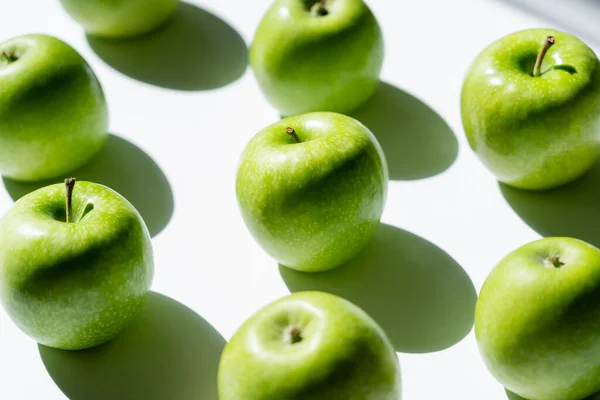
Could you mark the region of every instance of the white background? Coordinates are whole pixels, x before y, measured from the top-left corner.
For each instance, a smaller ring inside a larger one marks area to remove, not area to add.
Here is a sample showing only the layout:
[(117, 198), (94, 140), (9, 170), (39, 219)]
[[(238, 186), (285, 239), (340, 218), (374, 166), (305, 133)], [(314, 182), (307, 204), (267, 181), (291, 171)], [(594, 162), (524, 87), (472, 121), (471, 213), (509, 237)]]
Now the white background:
[[(156, 266), (153, 290), (187, 305), (228, 340), (239, 325), (262, 306), (289, 293), (276, 264), (253, 242), (238, 213), (234, 190), (235, 173), (239, 155), (250, 137), (279, 117), (276, 111), (264, 100), (250, 70), (230, 84), (209, 90), (181, 90), (161, 87), (130, 78), (107, 64), (91, 48), (81, 28), (63, 12), (58, 1), (22, 0), (0, 2), (0, 41), (22, 34), (37, 32), (55, 35), (72, 45), (90, 63), (104, 87), (110, 110), (110, 131), (142, 149), (160, 169), (168, 182), (166, 186), (159, 171), (139, 184), (132, 181), (134, 202), (153, 211), (148, 215), (158, 231), (171, 214), (170, 197), (172, 192), (174, 209), (166, 227), (153, 238)], [(435, 114), (407, 127), (398, 119), (396, 132), (374, 132), (388, 137), (387, 143), (395, 143), (394, 135), (406, 136), (396, 141), (411, 153), (410, 144), (421, 146), (415, 153), (438, 155), (438, 144), (450, 147), (458, 140), (458, 157), (446, 170), (424, 156), (422, 166), (406, 165), (402, 159), (388, 161), (404, 171), (400, 179), (390, 181), (388, 202), (381, 221), (413, 233), (444, 250), (464, 269), (478, 292), (493, 265), (509, 251), (543, 235), (577, 234), (577, 227), (529, 220), (538, 233), (511, 208), (495, 180), (470, 151), (460, 122), (459, 95), (464, 72), (478, 52), (494, 40), (513, 31), (551, 24), (504, 2), (491, 0), (433, 0), (407, 1), (373, 0), (369, 3), (380, 22), (386, 39), (386, 57), (381, 79), (427, 104), (449, 124), (455, 135), (432, 133), (432, 143), (418, 139), (420, 124), (426, 131)], [(500, 400), (507, 397), (501, 385), (492, 379), (479, 357), (472, 330), (461, 342), (441, 351), (418, 354), (398, 353), (403, 372), (405, 400), (455, 399)], [(0, 399), (65, 399), (43, 365), (36, 344), (20, 332), (0, 308)], [(206, 0), (190, 2), (223, 19), (249, 44), (257, 24), (270, 0)], [(599, 194), (580, 186), (571, 189), (585, 197), (565, 206), (555, 220), (576, 218), (578, 204), (587, 205)], [(123, 164), (125, 180), (144, 173), (148, 158), (139, 165), (116, 158), (116, 172)], [(219, 48), (219, 35), (207, 35), (198, 41), (215, 42), (206, 56), (228, 61), (228, 49)], [(185, 61), (168, 46), (156, 48), (178, 70)], [(424, 315), (404, 322), (408, 329), (418, 329), (420, 323), (430, 327), (437, 326)], [(0, 184), (0, 213), (8, 209), (14, 201)], [(387, 314), (392, 315), (395, 307), (406, 307), (401, 293), (389, 299)], [(592, 242), (600, 237), (599, 232), (588, 229), (580, 233)], [(419, 256), (401, 268), (423, 268)], [(437, 265), (428, 266), (435, 287), (446, 282), (435, 282)], [(421, 179), (410, 171), (437, 169)], [(199, 49), (183, 39), (191, 58)], [(149, 375), (147, 385), (159, 384), (161, 378)], [(441, 306), (452, 299), (438, 299), (432, 302)], [(453, 287), (439, 289), (445, 295), (451, 295)], [(395, 149), (385, 148), (389, 156)], [(444, 311), (432, 310), (434, 316)], [(445, 326), (438, 326), (440, 336)]]

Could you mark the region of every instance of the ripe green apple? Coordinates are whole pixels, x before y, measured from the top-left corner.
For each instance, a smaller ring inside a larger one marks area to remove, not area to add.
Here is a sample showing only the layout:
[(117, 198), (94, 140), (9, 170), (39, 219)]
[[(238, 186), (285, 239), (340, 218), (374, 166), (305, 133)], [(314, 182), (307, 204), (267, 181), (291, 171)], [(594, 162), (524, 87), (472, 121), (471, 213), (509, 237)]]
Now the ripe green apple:
[(529, 243), (506, 256), (494, 269), (488, 277), (481, 291), (476, 308), (475, 332), (481, 354), (492, 375), (509, 390), (529, 400), (580, 400), (600, 390), (600, 265), (600, 250), (578, 239), (566, 238), (547, 238)]
[(0, 173), (9, 178), (20, 181), (38, 181), (63, 175), (83, 165), (101, 149), (107, 137), (108, 118), (107, 107), (101, 86), (85, 60), (70, 46), (54, 37), (43, 35), (25, 35), (0, 44)]
[(571, 181), (585, 173), (600, 156), (600, 62), (592, 50), (577, 38), (559, 31), (544, 29), (532, 29), (511, 34), (494, 43), (478, 55), (468, 72), (463, 86), (461, 103), (463, 124), (469, 143), (483, 163), (495, 174), (500, 181), (517, 188), (533, 190), (549, 189)]
[(260, 86), (266, 97), (283, 115), (288, 116), (317, 111), (330, 111), (348, 114), (367, 100), (374, 92), (378, 84), (384, 55), (382, 32), (374, 15), (362, 0), (276, 0), (261, 21), (250, 49), (250, 63)]
[(84, 27), (87, 33), (97, 36), (116, 38), (122, 38), (136, 36), (152, 31), (166, 21), (176, 10), (179, 0), (75, 0), (61, 0), (64, 9), (80, 24)]
[(243, 152), (237, 175), (236, 190), (242, 216), (252, 235), (262, 248), (282, 265), (302, 271), (320, 271), (334, 268), (349, 260), (361, 250), (377, 229), (386, 199), (388, 174), (387, 165), (382, 151), (373, 134), (361, 123), (350, 117), (335, 113), (319, 112), (283, 119), (262, 130), (252, 139)]
[(299, 292), (278, 300), (266, 306), (245, 322), (225, 347), (219, 366), (218, 376), (219, 398), (223, 400), (338, 400), (399, 400), (401, 396), (400, 368), (395, 352), (381, 328), (360, 308), (339, 297), (321, 292)]
[(45, 187), (20, 198), (0, 221), (0, 300), (8, 314), (20, 329), (39, 343), (51, 347), (71, 350), (92, 347), (112, 339), (123, 329), (142, 307), (153, 278), (153, 255), (149, 233), (137, 211), (127, 200), (107, 187), (89, 182), (81, 182), (74, 188), (74, 178), (67, 179), (67, 191), (61, 183)]

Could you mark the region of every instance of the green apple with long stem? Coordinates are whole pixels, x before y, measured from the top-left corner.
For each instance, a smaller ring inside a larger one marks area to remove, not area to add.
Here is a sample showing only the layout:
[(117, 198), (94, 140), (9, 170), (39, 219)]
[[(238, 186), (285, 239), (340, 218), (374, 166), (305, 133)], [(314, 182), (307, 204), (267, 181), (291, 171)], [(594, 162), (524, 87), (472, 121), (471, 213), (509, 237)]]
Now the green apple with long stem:
[(107, 107), (101, 86), (85, 60), (70, 46), (56, 38), (44, 35), (25, 35), (0, 44), (0, 173), (9, 178), (21, 181), (39, 181), (63, 175), (85, 164), (101, 149), (107, 138), (108, 118)]
[(583, 174), (593, 165), (600, 155), (600, 63), (594, 52), (584, 43), (575, 37), (559, 31), (544, 29), (532, 29), (511, 34), (494, 43), (478, 55), (468, 72), (463, 86), (461, 103), (463, 124), (469, 143), (483, 163), (495, 174), (500, 181), (517, 188), (533, 190), (540, 190), (553, 188), (575, 179)]
[(481, 354), (488, 368), (495, 378), (509, 390), (529, 400), (580, 400), (600, 391), (600, 276), (600, 249), (577, 239), (558, 237), (538, 240), (525, 245), (509, 254), (495, 267), (486, 280), (480, 293), (476, 308), (475, 333)]
[(180, 0), (113, 0), (109, 1), (103, 0), (61, 0), (63, 7), (76, 21), (82, 25), (88, 34), (95, 36), (118, 38), (132, 37), (147, 33), (155, 29), (167, 21), (174, 13)]
[(382, 329), (362, 310), (348, 301), (336, 296), (320, 292), (299, 292), (278, 300), (264, 307), (242, 325), (226, 346), (221, 358), (218, 374), (219, 399), (224, 400), (335, 400), (401, 400), (400, 367), (394, 350)]
[(334, 268), (351, 259), (370, 240), (378, 226), (386, 199), (388, 172), (383, 152), (372, 133), (361, 123), (350, 117), (335, 113), (321, 112), (286, 118), (274, 123), (257, 134), (246, 147), (242, 155), (237, 175), (236, 192), (242, 216), (252, 235), (262, 248), (282, 265), (302, 271), (320, 271)]
[(261, 21), (250, 49), (250, 63), (261, 89), (269, 101), (285, 116), (289, 116), (318, 111), (329, 111), (347, 114), (357, 108), (373, 94), (378, 84), (384, 56), (384, 50), (382, 32), (374, 15), (362, 0), (276, 0)]
[(75, 188), (75, 178), (69, 178), (64, 183), (44, 187), (19, 199), (0, 221), (0, 301), (11, 318), (22, 331), (38, 342), (50, 347), (73, 350), (93, 347), (112, 339), (126, 326), (142, 307), (153, 278), (153, 254), (149, 233), (137, 211), (125, 198), (105, 186), (88, 182), (79, 182)]

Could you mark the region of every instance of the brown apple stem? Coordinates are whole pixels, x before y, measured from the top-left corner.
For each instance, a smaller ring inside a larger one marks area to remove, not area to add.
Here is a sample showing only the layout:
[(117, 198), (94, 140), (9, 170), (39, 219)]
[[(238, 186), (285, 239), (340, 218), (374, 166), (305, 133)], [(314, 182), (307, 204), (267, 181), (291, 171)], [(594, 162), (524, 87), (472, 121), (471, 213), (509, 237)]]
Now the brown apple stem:
[(533, 73), (533, 77), (539, 77), (541, 74), (541, 66), (544, 58), (548, 50), (555, 44), (556, 40), (554, 36), (547, 36), (541, 48), (534, 66)]
[(290, 127), (287, 127), (286, 129), (286, 133), (293, 137), (296, 142), (297, 143), (301, 143), (301, 141), (294, 129)]
[(287, 343), (292, 344), (298, 343), (298, 342), (302, 341), (302, 330), (294, 326), (290, 326), (287, 331), (285, 339)]
[(559, 268), (563, 266), (565, 264), (559, 259), (561, 258), (557, 255), (555, 255), (553, 256), (548, 258), (548, 261), (553, 264), (553, 265), (555, 268)]
[(65, 179), (66, 199), (66, 222), (69, 223), (73, 222), (72, 213), (72, 196), (74, 187), (76, 182), (76, 178), (72, 177), (70, 178)]

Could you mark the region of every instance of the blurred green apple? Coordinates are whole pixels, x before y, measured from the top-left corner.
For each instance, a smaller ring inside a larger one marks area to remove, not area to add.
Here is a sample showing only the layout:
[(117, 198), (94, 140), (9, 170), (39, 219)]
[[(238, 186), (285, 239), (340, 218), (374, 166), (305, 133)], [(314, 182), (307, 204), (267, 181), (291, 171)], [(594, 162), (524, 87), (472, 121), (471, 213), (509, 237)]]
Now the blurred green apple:
[(363, 125), (354, 119), (340, 114), (324, 112), (286, 118), (264, 129), (252, 139), (243, 152), (237, 176), (236, 189), (238, 201), (244, 221), (255, 239), (263, 249), (281, 264), (302, 271), (320, 271), (334, 268), (349, 260), (361, 250), (377, 229), (386, 199), (388, 172), (383, 153), (373, 134)]
[(218, 382), (220, 400), (399, 400), (401, 396), (400, 367), (394, 350), (381, 328), (363, 311), (351, 303), (337, 296), (320, 292), (298, 292), (267, 305), (244, 323), (225, 347), (219, 367)]
[(500, 181), (518, 188), (534, 190), (549, 189), (571, 181), (586, 172), (600, 156), (600, 62), (592, 50), (577, 38), (559, 31), (544, 29), (532, 29), (511, 34), (494, 43), (478, 55), (468, 72), (462, 90), (462, 121), (470, 144), (483, 163), (495, 174)]
[(600, 250), (578, 239), (566, 238), (546, 238), (528, 244), (507, 255), (495, 268), (488, 277), (480, 293), (476, 308), (475, 333), (481, 354), (488, 368), (495, 378), (509, 390), (529, 400), (579, 400), (600, 391), (600, 275)]
[(0, 300), (11, 318), (21, 330), (38, 342), (50, 347), (73, 350), (87, 348), (101, 344), (113, 338), (123, 329), (142, 307), (153, 278), (153, 254), (149, 234), (139, 214), (127, 200), (106, 186), (81, 181), (73, 191), (74, 178), (67, 181), (67, 191), (62, 183), (45, 187), (20, 198), (0, 221)]
[(288, 116), (317, 111), (330, 111), (348, 114), (367, 100), (374, 92), (378, 84), (384, 55), (382, 32), (374, 15), (362, 0), (276, 0), (261, 21), (250, 49), (250, 63), (260, 86), (267, 98), (284, 116)]
[(107, 107), (101, 86), (85, 60), (70, 46), (54, 37), (43, 35), (25, 35), (0, 44), (0, 173), (12, 179), (22, 181), (38, 181), (63, 175), (83, 165), (99, 151), (107, 138), (108, 118)]
[(119, 38), (137, 36), (152, 31), (165, 22), (169, 17), (173, 15), (180, 0), (61, 0), (64, 9), (80, 24), (84, 27), (87, 33), (96, 36)]

